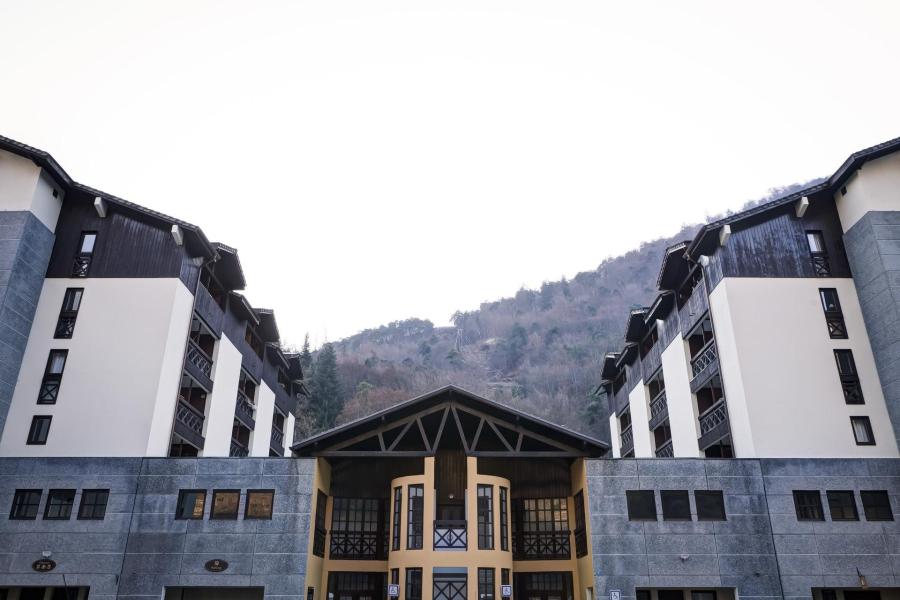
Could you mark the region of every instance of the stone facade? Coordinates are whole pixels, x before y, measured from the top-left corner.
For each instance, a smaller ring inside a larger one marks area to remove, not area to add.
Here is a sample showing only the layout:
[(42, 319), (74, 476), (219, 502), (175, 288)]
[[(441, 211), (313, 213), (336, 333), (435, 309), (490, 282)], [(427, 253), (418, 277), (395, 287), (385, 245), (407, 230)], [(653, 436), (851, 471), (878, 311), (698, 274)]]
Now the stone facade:
[(844, 236), (846, 250), (870, 340), (884, 395), (895, 433), (900, 432), (900, 212), (873, 212), (866, 213)]
[[(101, 488), (111, 490), (106, 518), (101, 521), (80, 521), (75, 516), (65, 521), (31, 520), (19, 521), (0, 517), (0, 586), (62, 586), (80, 586), (90, 586), (90, 598), (160, 599), (164, 587), (197, 586), (264, 587), (266, 598), (303, 599), (310, 517), (310, 499), (315, 461), (311, 459), (139, 459), (19, 459), (0, 459), (0, 510), (9, 510), (15, 489), (44, 489), (39, 515), (43, 514), (48, 489), (77, 489), (76, 509), (82, 489)], [(242, 501), (238, 520), (209, 520), (210, 493), (215, 489), (242, 490)], [(207, 489), (206, 517), (202, 520), (174, 520), (176, 501), (180, 489)], [(244, 520), (244, 500), (247, 489), (275, 490), (272, 520)], [(48, 550), (58, 565), (51, 573), (35, 573), (30, 566)], [(209, 573), (203, 565), (212, 558), (227, 560), (229, 567), (224, 573)]]
[(0, 211), (0, 432), (3, 428), (17, 380), (21, 364), (54, 242), (54, 234), (31, 213), (26, 211)]
[[(595, 574), (595, 598), (608, 597), (610, 590), (621, 590), (623, 597), (634, 597), (636, 588), (734, 588), (739, 598), (811, 598), (813, 587), (859, 587), (857, 567), (872, 587), (900, 586), (900, 522), (870, 522), (861, 516), (861, 521), (831, 522), (825, 497), (825, 490), (854, 490), (861, 514), (858, 490), (887, 490), (896, 516), (900, 505), (900, 461), (885, 459), (743, 459), (624, 459), (588, 461), (589, 513)], [(698, 521), (692, 499), (692, 521), (630, 521), (627, 514), (626, 490), (656, 490), (657, 512), (661, 516), (659, 490), (700, 490), (723, 490), (727, 521)], [(797, 521), (792, 490), (821, 490), (826, 520), (817, 522)]]

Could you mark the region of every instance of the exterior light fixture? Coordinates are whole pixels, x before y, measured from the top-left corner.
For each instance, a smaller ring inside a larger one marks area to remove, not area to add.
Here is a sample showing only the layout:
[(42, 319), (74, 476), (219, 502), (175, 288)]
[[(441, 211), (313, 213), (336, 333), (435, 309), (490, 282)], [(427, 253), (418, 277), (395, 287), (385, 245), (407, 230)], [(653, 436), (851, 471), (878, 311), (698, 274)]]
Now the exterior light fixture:
[(864, 590), (868, 589), (868, 583), (866, 577), (860, 573), (858, 566), (856, 569), (859, 581), (859, 583), (860, 587)]

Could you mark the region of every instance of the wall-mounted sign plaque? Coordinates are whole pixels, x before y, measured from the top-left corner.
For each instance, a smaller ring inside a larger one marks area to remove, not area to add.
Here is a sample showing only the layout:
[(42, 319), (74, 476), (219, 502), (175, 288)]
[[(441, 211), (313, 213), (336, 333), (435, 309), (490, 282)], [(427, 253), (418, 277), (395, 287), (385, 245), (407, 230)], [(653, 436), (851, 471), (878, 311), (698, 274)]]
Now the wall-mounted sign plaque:
[(205, 562), (205, 569), (211, 572), (217, 573), (225, 571), (228, 567), (228, 562), (224, 560), (220, 559), (213, 559)]
[(56, 566), (56, 562), (48, 558), (44, 558), (37, 560), (32, 563), (32, 569), (37, 572), (48, 572), (53, 570)]

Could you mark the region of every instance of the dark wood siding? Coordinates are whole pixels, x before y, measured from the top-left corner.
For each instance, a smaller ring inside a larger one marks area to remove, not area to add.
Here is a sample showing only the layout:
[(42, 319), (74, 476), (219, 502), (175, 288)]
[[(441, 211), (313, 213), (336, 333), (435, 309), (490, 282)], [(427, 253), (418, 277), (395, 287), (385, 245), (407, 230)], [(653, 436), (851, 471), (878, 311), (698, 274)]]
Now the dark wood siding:
[(330, 495), (340, 497), (353, 497), (386, 498), (390, 496), (390, 482), (397, 477), (424, 474), (424, 458), (381, 458), (372, 460), (362, 459), (337, 459), (331, 460), (332, 471)]
[(458, 450), (439, 450), (435, 456), (435, 485), (438, 498), (445, 499), (451, 494), (460, 499), (464, 497), (464, 492), (466, 488), (467, 460), (465, 452)]
[(62, 208), (56, 233), (56, 240), (48, 267), (47, 277), (72, 277), (73, 262), (83, 231), (97, 231), (97, 239), (88, 273), (89, 277), (151, 278), (180, 277), (193, 293), (194, 287), (188, 283), (196, 278), (196, 267), (192, 266), (184, 248), (176, 245), (169, 229), (163, 228), (157, 223), (110, 207), (106, 218), (99, 218), (92, 204), (94, 199), (81, 196), (67, 197)]
[(570, 463), (569, 459), (517, 459), (478, 457), (478, 470), (479, 474), (503, 477), (510, 480), (510, 493), (512, 499), (525, 498), (547, 498), (566, 497), (572, 495), (571, 488)]

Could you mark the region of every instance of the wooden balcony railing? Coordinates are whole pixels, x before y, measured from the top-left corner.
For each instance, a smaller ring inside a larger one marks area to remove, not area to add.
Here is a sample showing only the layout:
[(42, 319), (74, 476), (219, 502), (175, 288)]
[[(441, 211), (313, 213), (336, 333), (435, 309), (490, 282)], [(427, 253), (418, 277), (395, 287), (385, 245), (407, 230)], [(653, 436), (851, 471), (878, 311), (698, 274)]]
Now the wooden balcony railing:
[(249, 425), (253, 422), (254, 408), (252, 403), (248, 397), (239, 388), (236, 398), (236, 407), (235, 411), (237, 416), (246, 424)]
[(247, 457), (249, 454), (249, 448), (237, 440), (231, 439), (230, 450), (229, 456), (234, 457)]
[(660, 424), (664, 422), (668, 415), (667, 408), (667, 401), (665, 392), (664, 390), (659, 392), (656, 397), (651, 400), (650, 405), (650, 415), (649, 422), (651, 430), (656, 428)]
[(273, 448), (282, 449), (284, 441), (284, 433), (273, 426), (271, 433), (270, 439), (270, 443)]
[(188, 345), (187, 354), (187, 360), (199, 369), (204, 374), (211, 379), (212, 363), (212, 358), (207, 354), (192, 340), (190, 340)]
[(672, 441), (668, 440), (658, 448), (655, 453), (656, 457), (663, 458), (670, 458), (674, 456), (673, 451)]
[(699, 416), (699, 420), (701, 436), (707, 434), (718, 426), (728, 421), (727, 410), (724, 397), (722, 398), (705, 411)]
[(620, 438), (621, 440), (621, 449), (620, 454), (624, 456), (633, 450), (633, 432), (632, 427), (630, 424), (621, 434)]
[(513, 560), (554, 560), (558, 559), (565, 560), (569, 559), (571, 554), (570, 531), (531, 532), (513, 532)]
[(717, 359), (717, 352), (714, 339), (711, 339), (695, 356), (691, 361), (692, 373), (692, 379), (698, 375)]
[(331, 530), (330, 559), (358, 560), (383, 560), (387, 558), (386, 547), (383, 542), (384, 536), (378, 531), (337, 531)]
[(205, 418), (204, 414), (192, 406), (180, 397), (176, 411), (176, 419), (187, 427), (191, 431), (202, 436), (203, 425)]
[(467, 547), (467, 522), (464, 520), (434, 520), (434, 550), (465, 550)]

